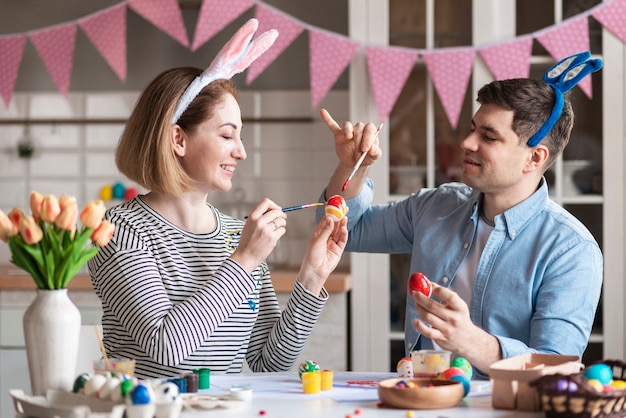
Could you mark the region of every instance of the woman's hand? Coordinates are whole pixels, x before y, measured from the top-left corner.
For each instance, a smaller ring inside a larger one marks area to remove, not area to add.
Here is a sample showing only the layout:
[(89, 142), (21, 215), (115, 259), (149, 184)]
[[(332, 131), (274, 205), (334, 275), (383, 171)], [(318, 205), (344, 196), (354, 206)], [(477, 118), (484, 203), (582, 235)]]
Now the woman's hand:
[(310, 239), (301, 264), (297, 279), (305, 288), (315, 295), (319, 295), (325, 282), (330, 274), (336, 267), (340, 260), (346, 245), (348, 237), (347, 224), (346, 216), (336, 223), (328, 216), (324, 216), (314, 231)]
[(250, 214), (244, 226), (238, 247), (232, 255), (231, 258), (239, 264), (249, 273), (251, 272), (267, 258), (276, 245), (278, 241), (286, 232), (286, 221), (287, 215), (281, 211), (282, 208), (266, 197), (254, 209)]

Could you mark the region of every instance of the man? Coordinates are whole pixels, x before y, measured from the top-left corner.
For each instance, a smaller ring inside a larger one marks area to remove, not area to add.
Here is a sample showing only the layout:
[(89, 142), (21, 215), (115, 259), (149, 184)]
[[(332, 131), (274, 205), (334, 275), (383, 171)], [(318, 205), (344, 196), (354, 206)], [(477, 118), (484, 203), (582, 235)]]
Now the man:
[(601, 61), (590, 59), (587, 51), (564, 59), (549, 70), (542, 80), (516, 79), (490, 82), (478, 92), (479, 108), (472, 119), (470, 133), (460, 144), (464, 154), (462, 183), (448, 183), (433, 189), (422, 189), (404, 200), (386, 205), (371, 206), (373, 184), (367, 177), (367, 167), (381, 157), (375, 125), (345, 122), (342, 127), (323, 109), (321, 116), (334, 135), (339, 164), (328, 185), (324, 198), (339, 193), (362, 151), (369, 154), (343, 193), (349, 207), (349, 241), (345, 251), (411, 254), (411, 272), (422, 271), (434, 284), (432, 299), (417, 292), (408, 296), (405, 335), (407, 354), (413, 350), (431, 348), (445, 349), (470, 361), (476, 370), (476, 377), (485, 378), (491, 364), (498, 360), (530, 352), (553, 353), (582, 356), (587, 344), (600, 295), (602, 280), (602, 253), (592, 235), (577, 219), (550, 199), (544, 174), (568, 143), (574, 119), (571, 105), (565, 94), (586, 75), (601, 68)]

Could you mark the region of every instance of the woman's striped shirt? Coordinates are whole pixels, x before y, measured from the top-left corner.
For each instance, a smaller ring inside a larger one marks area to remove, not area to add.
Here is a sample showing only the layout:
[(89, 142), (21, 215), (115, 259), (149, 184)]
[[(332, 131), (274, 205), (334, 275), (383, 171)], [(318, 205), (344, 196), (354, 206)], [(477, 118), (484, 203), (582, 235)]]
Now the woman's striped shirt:
[(249, 276), (230, 256), (239, 243), (243, 222), (213, 209), (217, 222), (216, 230), (207, 234), (193, 234), (174, 226), (143, 202), (140, 196), (108, 210), (106, 216), (116, 226), (113, 238), (88, 264), (94, 290), (100, 299), (103, 311), (102, 324), (105, 347), (110, 358), (135, 358), (135, 375), (140, 378), (172, 377), (199, 368), (209, 368), (215, 372), (234, 373), (242, 371), (244, 357), (251, 371), (285, 371), (292, 367), (312, 330), (328, 297), (324, 288), (319, 296), (311, 294), (296, 280), (285, 310), (281, 313), (266, 262), (262, 263)]

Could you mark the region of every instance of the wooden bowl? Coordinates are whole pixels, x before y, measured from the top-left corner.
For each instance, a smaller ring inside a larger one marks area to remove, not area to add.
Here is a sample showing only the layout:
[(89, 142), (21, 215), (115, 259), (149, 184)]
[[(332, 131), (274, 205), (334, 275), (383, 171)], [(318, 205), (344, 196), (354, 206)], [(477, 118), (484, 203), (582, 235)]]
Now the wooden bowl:
[[(394, 379), (387, 379), (380, 382), (378, 388), (379, 397), (382, 403), (390, 407), (408, 409), (443, 409), (452, 407), (458, 404), (464, 398), (464, 388), (461, 382), (431, 378), (424, 378), (404, 379), (396, 378)], [(395, 387), (398, 382), (403, 380), (407, 382), (414, 382), (417, 386), (413, 388), (406, 387), (402, 388)]]

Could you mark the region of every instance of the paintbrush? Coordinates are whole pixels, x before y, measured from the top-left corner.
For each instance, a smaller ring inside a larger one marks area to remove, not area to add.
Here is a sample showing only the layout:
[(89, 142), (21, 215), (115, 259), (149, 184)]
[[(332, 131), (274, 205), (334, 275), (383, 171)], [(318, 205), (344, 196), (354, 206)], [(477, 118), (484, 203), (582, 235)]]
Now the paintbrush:
[[(362, 154), (355, 165), (352, 171), (344, 183), (341, 191), (344, 192), (347, 188), (349, 183), (360, 167), (364, 160), (369, 150), (367, 151), (362, 153)], [(383, 123), (381, 123), (376, 132), (376, 136), (379, 133), (383, 126)]]
[[(325, 203), (320, 202), (316, 202), (314, 203), (306, 204), (293, 206), (284, 208), (281, 208), (282, 212), (287, 212), (299, 210), (311, 207), (321, 206), (325, 204)], [(245, 216), (244, 219), (248, 219), (248, 216)]]

